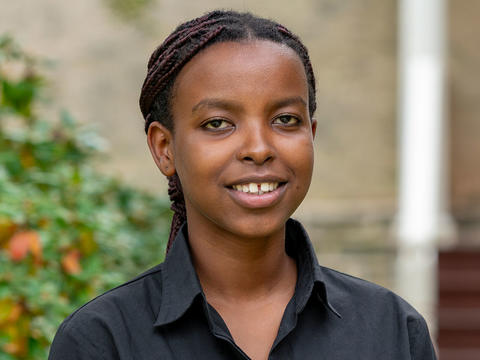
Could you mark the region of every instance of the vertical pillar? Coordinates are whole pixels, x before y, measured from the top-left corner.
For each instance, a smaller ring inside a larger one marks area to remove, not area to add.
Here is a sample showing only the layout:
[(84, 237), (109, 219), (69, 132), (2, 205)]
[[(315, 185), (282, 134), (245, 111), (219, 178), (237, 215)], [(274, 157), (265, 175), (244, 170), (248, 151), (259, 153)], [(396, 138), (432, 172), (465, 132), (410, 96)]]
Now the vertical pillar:
[(453, 232), (452, 222), (448, 212), (448, 192), (447, 176), (448, 140), (446, 136), (445, 65), (446, 0), (399, 0), (398, 59), (399, 63), (398, 84), (398, 152), (399, 156), (398, 191), (398, 211), (394, 226), (394, 235), (398, 242), (398, 254), (396, 266), (396, 291), (408, 301), (427, 319), (433, 333), (436, 327), (435, 314), (437, 291), (437, 265), (438, 241), (442, 238), (450, 238)]

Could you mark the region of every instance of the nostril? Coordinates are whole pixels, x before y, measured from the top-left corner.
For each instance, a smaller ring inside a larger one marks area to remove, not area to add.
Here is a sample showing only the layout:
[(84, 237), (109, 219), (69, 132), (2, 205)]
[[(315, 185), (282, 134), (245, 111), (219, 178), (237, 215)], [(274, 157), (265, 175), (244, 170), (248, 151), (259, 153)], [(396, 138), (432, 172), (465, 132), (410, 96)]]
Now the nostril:
[(273, 156), (259, 157), (245, 156), (241, 159), (243, 159), (243, 161), (250, 162), (261, 165), (273, 159)]
[(275, 157), (272, 149), (268, 148), (254, 149), (246, 149), (244, 148), (238, 153), (237, 158), (239, 160), (248, 163), (253, 163), (259, 165), (261, 165), (271, 160)]

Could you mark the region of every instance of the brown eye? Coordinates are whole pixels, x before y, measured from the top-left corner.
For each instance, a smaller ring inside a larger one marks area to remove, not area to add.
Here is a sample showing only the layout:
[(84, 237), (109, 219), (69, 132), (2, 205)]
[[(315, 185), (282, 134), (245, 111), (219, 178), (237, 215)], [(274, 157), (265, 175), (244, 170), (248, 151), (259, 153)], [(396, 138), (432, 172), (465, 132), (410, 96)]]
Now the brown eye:
[(211, 130), (220, 130), (228, 128), (232, 126), (230, 123), (225, 120), (221, 119), (212, 119), (203, 125), (204, 128)]
[(292, 126), (297, 125), (301, 122), (300, 121), (297, 117), (290, 115), (282, 115), (274, 119), (273, 123), (275, 124), (287, 126)]

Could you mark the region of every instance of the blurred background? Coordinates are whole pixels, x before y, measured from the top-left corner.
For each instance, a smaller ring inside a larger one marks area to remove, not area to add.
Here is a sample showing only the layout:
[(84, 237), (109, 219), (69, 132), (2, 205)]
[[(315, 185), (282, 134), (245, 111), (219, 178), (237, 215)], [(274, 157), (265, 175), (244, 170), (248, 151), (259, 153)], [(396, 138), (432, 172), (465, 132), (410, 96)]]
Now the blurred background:
[(378, 283), (406, 297), (426, 318), (443, 359), (476, 359), (480, 358), (480, 95), (479, 0), (422, 1), (366, 0), (233, 1), (207, 0), (196, 2), (173, 0), (86, 0), (78, 2), (16, 0), (0, 2), (0, 121), (0, 359), (43, 359), (57, 326), (69, 312), (98, 293), (116, 285), (162, 259), (170, 215), (166, 195), (166, 181), (154, 165), (147, 147), (138, 100), (150, 53), (179, 23), (215, 8), (247, 10), (282, 23), (298, 34), (309, 49), (317, 81), (317, 125), (315, 171), (309, 194), (295, 215), (307, 226), (321, 264)]

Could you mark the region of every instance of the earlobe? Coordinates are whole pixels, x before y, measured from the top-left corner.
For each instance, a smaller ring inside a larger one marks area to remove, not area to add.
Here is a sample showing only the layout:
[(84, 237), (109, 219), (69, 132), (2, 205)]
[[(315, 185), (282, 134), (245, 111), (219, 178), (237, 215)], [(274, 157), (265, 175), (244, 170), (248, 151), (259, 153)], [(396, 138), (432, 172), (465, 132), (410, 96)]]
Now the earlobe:
[(174, 175), (175, 171), (173, 151), (173, 140), (172, 133), (163, 125), (157, 122), (152, 122), (149, 127), (147, 134), (147, 141), (153, 158), (157, 166), (166, 177)]

